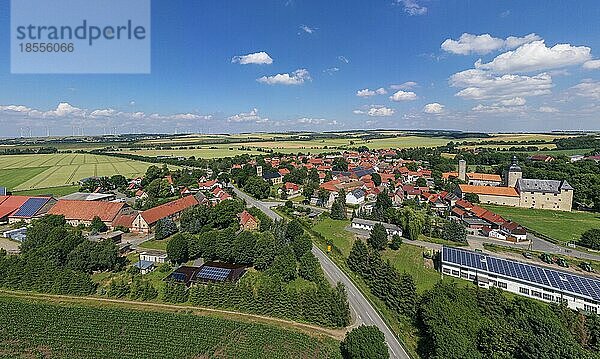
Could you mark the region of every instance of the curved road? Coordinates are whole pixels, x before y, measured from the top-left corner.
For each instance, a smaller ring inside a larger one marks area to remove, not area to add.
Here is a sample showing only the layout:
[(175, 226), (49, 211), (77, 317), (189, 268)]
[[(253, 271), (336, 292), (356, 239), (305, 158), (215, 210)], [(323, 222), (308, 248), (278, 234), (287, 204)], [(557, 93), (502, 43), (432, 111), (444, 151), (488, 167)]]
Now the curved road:
[[(378, 313), (345, 273), (325, 254), (320, 249), (313, 245), (312, 251), (319, 261), (329, 281), (334, 284), (340, 282), (345, 285), (348, 296), (348, 301), (355, 318), (355, 327), (361, 324), (370, 325), (375, 325), (383, 332), (388, 346), (391, 358), (399, 358), (406, 359), (410, 358), (396, 337)], [(282, 217), (273, 211), (270, 207), (281, 204), (276, 202), (272, 203), (257, 200), (233, 186), (233, 189), (237, 196), (245, 200), (247, 204), (251, 205), (259, 209), (272, 219), (281, 219)]]

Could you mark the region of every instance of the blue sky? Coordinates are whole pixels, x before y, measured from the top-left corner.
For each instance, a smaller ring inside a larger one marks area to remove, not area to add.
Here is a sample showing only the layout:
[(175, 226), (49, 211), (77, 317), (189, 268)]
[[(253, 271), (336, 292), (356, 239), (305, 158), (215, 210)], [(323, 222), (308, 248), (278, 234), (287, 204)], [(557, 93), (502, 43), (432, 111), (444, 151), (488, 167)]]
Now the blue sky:
[(312, 130), (318, 131), (375, 128), (424, 129), (430, 128), (503, 132), (600, 129), (600, 60), (600, 4), (596, 1), (487, 1), (413, 0), (328, 1), (287, 0), (271, 1), (152, 1), (152, 72), (146, 75), (10, 75), (9, 7), (6, 1), (0, 4), (0, 70), (0, 136), (17, 136), (25, 126), (35, 135), (45, 134), (48, 126), (52, 135), (71, 134), (74, 126), (83, 128), (85, 134), (140, 132), (222, 132)]

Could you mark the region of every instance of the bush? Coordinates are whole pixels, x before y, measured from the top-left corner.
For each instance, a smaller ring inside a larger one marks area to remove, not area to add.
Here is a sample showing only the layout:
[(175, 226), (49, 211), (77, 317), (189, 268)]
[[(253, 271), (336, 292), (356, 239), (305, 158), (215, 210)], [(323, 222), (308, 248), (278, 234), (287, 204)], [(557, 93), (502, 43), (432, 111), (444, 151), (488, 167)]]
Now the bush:
[(590, 229), (583, 233), (578, 243), (582, 246), (595, 250), (600, 250), (600, 229)]
[(161, 240), (170, 236), (178, 232), (177, 226), (173, 220), (169, 218), (163, 218), (157, 222), (155, 230), (155, 240)]
[(380, 359), (389, 358), (389, 354), (384, 335), (376, 326), (366, 326), (362, 325), (359, 327), (354, 329), (346, 335), (345, 339), (341, 343), (340, 347), (343, 357), (347, 359)]

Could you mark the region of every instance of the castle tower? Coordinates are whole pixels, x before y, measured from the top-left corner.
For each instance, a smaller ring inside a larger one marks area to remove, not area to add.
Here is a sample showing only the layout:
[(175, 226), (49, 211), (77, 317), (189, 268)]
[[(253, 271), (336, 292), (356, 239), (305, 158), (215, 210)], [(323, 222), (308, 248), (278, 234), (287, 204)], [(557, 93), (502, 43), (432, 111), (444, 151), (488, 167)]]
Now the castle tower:
[(256, 169), (257, 175), (258, 177), (262, 177), (263, 175), (263, 173), (262, 166), (257, 166)]
[(514, 156), (512, 162), (511, 166), (508, 169), (506, 177), (506, 185), (509, 187), (515, 187), (517, 183), (518, 180), (522, 178), (522, 171), (520, 167), (518, 165), (516, 156)]
[(466, 171), (467, 165), (466, 161), (461, 159), (459, 162), (458, 177), (461, 181), (466, 182)]

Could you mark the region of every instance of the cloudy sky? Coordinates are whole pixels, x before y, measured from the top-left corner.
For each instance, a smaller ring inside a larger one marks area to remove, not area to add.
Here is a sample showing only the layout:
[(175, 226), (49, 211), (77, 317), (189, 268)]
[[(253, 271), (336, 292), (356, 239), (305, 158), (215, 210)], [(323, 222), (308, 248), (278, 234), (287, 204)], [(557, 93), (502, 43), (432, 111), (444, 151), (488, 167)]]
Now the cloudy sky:
[[(177, 0), (152, 2), (152, 72), (148, 75), (11, 75), (9, 51), (0, 51), (0, 137), (19, 136), (21, 128), (31, 128), (32, 135), (71, 134), (75, 126), (86, 134), (142, 132), (221, 132), (311, 130), (315, 131), (376, 128), (423, 129), (427, 128), (490, 131), (600, 130), (600, 5), (597, 1), (531, 1), (399, 0), (340, 1), (334, 0), (207, 1)], [(0, 3), (0, 47), (9, 49), (8, 0)]]

